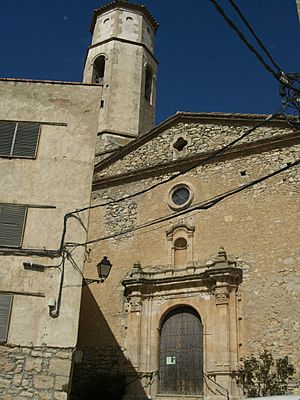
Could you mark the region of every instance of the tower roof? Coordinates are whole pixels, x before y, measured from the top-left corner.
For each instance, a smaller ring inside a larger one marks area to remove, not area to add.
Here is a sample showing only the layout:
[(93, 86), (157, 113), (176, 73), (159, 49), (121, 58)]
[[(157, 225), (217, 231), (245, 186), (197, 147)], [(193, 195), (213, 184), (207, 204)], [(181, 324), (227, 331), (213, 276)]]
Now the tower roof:
[(139, 4), (131, 3), (126, 0), (114, 0), (114, 1), (94, 10), (93, 16), (90, 28), (90, 32), (93, 33), (93, 32), (98, 16), (108, 11), (118, 7), (122, 7), (130, 10), (137, 11), (138, 11), (143, 14), (148, 20), (151, 24), (155, 33), (157, 30), (159, 25), (158, 23), (151, 14), (147, 8), (143, 5)]

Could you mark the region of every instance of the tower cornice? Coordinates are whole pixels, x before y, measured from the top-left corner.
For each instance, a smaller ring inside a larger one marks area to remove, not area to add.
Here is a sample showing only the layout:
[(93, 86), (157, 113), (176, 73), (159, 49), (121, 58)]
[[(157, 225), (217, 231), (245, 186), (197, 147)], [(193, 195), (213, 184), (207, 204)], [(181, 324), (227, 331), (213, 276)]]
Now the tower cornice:
[(120, 7), (128, 9), (128, 10), (137, 11), (143, 14), (147, 19), (152, 26), (155, 33), (157, 30), (159, 25), (158, 23), (154, 18), (149, 11), (144, 5), (132, 3), (122, 0), (114, 0), (114, 1), (94, 10), (92, 21), (90, 27), (90, 32), (93, 33), (96, 22), (98, 17), (102, 14), (113, 9)]
[(90, 48), (87, 49), (92, 49), (102, 45), (106, 43), (108, 43), (112, 41), (116, 41), (124, 43), (127, 43), (142, 47), (145, 49), (157, 64), (159, 63), (158, 61), (151, 50), (145, 44), (130, 40), (122, 38), (116, 37), (113, 37), (109, 38), (94, 44), (88, 47)]

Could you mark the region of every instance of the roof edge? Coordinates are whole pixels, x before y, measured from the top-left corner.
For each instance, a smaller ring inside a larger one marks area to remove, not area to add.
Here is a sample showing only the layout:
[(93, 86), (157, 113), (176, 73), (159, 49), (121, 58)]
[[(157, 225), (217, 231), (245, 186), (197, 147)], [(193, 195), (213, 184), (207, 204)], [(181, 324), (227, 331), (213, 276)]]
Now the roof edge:
[[(108, 157), (96, 164), (94, 168), (94, 172), (97, 172), (105, 168), (120, 159), (124, 157), (132, 151), (153, 139), (163, 131), (171, 127), (180, 122), (206, 121), (204, 122), (213, 121), (221, 121), (242, 122), (247, 124), (263, 122), (270, 114), (247, 114), (233, 113), (211, 112), (178, 112), (173, 115), (142, 136), (132, 141)], [(266, 123), (266, 125), (279, 124), (287, 127), (288, 125), (284, 117), (279, 116)]]
[(156, 21), (150, 12), (144, 5), (133, 3), (129, 3), (128, 1), (122, 0), (114, 0), (114, 1), (94, 10), (92, 20), (89, 31), (93, 34), (94, 28), (96, 24), (97, 18), (103, 13), (118, 7), (123, 7), (129, 9), (129, 10), (138, 11), (142, 12), (147, 19), (148, 19), (152, 26), (154, 30), (154, 32), (156, 32), (159, 26), (158, 22)]
[(32, 83), (36, 83), (55, 84), (65, 85), (84, 86), (93, 86), (100, 87), (104, 84), (94, 83), (72, 82), (66, 81), (46, 80), (40, 80), (21, 78), (1, 78), (0, 76), (0, 82), (17, 82)]

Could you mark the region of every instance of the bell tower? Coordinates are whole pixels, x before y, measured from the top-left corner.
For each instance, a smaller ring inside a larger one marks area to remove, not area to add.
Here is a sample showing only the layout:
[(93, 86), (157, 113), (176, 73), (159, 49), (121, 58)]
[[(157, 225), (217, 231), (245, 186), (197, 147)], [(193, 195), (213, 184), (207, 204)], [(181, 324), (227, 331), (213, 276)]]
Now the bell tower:
[(116, 0), (95, 10), (90, 29), (92, 36), (92, 43), (88, 50), (84, 71), (84, 83), (97, 83), (103, 85), (102, 97), (99, 104), (98, 153), (102, 151), (106, 152), (125, 144), (148, 131), (154, 126), (155, 120), (156, 88), (157, 61), (153, 53), (154, 49), (154, 38), (158, 25), (145, 6), (131, 3), (123, 0)]

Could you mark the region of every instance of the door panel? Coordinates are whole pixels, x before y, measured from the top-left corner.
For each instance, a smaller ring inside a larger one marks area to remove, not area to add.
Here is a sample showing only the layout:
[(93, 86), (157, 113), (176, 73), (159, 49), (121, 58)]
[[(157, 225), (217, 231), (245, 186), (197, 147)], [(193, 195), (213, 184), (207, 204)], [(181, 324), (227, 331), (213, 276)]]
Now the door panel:
[(203, 331), (201, 321), (197, 313), (190, 307), (181, 307), (169, 313), (161, 329), (160, 354), (160, 394), (201, 394), (203, 391)]

